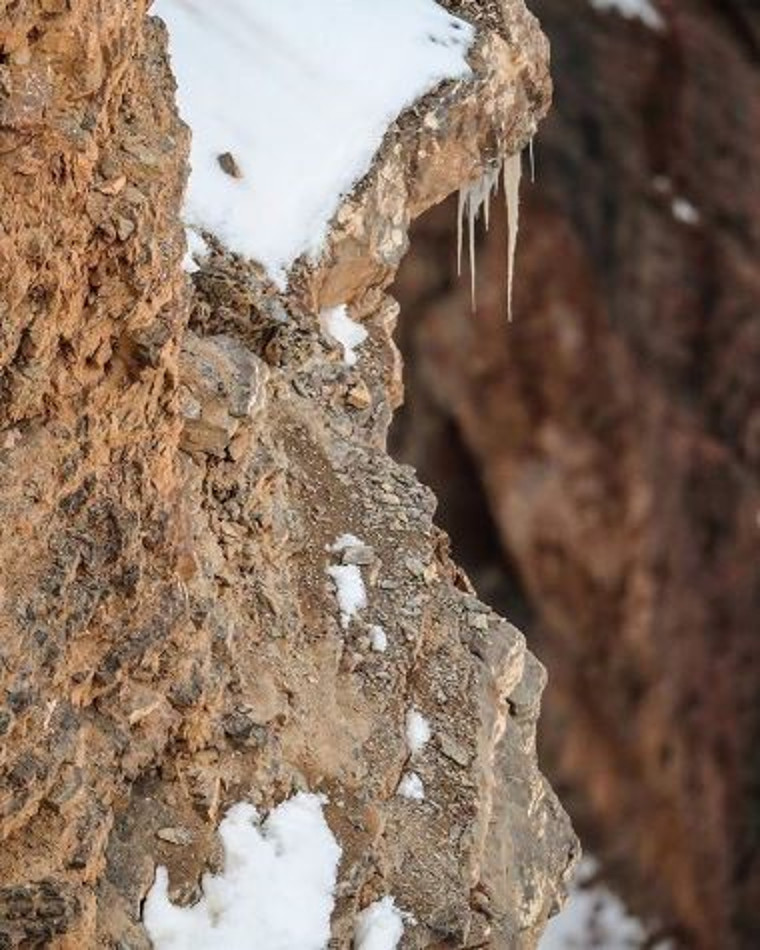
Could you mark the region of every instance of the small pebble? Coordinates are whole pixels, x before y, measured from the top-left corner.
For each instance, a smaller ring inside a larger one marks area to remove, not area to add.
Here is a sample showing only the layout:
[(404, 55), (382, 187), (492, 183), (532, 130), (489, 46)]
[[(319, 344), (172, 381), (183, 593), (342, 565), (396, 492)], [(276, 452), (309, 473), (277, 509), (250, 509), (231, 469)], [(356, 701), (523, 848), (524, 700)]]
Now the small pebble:
[(161, 840), (179, 846), (185, 846), (189, 845), (193, 842), (194, 838), (191, 832), (184, 828), (178, 827), (166, 827), (157, 831), (156, 836)]
[(242, 172), (234, 156), (229, 152), (225, 152), (218, 155), (217, 158), (218, 163), (224, 172), (231, 177), (239, 180), (243, 178)]

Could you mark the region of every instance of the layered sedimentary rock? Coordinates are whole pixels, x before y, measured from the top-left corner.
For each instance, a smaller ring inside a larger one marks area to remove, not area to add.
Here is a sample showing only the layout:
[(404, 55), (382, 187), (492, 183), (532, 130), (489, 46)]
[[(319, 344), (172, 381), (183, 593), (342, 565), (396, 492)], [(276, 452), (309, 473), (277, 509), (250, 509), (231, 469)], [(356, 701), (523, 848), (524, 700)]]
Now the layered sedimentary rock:
[[(552, 672), (544, 729), (553, 779), (568, 801), (581, 833), (639, 913), (650, 915), (686, 947), (755, 947), (758, 937), (757, 755), (760, 576), (758, 413), (760, 389), (758, 115), (758, 19), (750, 4), (659, 4), (660, 28), (579, 2), (536, 1), (532, 6), (551, 38), (557, 92), (553, 114), (536, 141), (538, 184), (526, 186), (513, 325), (505, 333), (504, 224), (500, 218), (480, 243), (478, 314), (466, 314), (470, 288), (454, 278), (455, 206), (438, 209), (421, 223), (396, 293), (411, 319), (402, 325), (409, 381), (407, 414), (397, 439), (399, 456), (419, 466), (424, 481), (448, 493), (443, 514), (482, 584), (532, 614), (529, 641)], [(472, 468), (481, 478), (486, 500), (465, 506), (456, 487)]]
[[(471, 80), (428, 96), (391, 130), (368, 178), (339, 211), (322, 262), (298, 267), (288, 293), (277, 293), (256, 265), (231, 257), (218, 244), (192, 282), (180, 270), (184, 246), (180, 215), (189, 134), (177, 118), (163, 30), (141, 3), (29, 1), (2, 5), (0, 72), (0, 523), (0, 943), (4, 946), (148, 947), (139, 911), (159, 863), (168, 865), (172, 897), (186, 903), (197, 897), (199, 874), (220, 856), (214, 828), (229, 803), (250, 800), (266, 812), (301, 788), (327, 795), (326, 817), (343, 851), (333, 928), (335, 946), (349, 946), (357, 911), (386, 893), (414, 916), (404, 939), (407, 946), (531, 946), (561, 898), (577, 849), (567, 819), (537, 767), (534, 729), (545, 675), (516, 630), (481, 603), (447, 554), (447, 540), (432, 524), (434, 497), (385, 453), (386, 430), (401, 393), (400, 364), (391, 336), (398, 309), (385, 291), (402, 259), (410, 220), (501, 156), (523, 147), (548, 105), (547, 49), (536, 23), (517, 1), (480, 12), (468, 4), (450, 4), (479, 25)], [(347, 531), (363, 540), (358, 563), (369, 601), (357, 618), (343, 623), (328, 569), (350, 555), (327, 550)], [(320, 312), (344, 304), (370, 334), (356, 366), (348, 368), (320, 327)], [(409, 761), (404, 722), (412, 705), (428, 719), (434, 738), (413, 763), (426, 788), (426, 802), (410, 802), (396, 793)], [(372, 650), (371, 627), (384, 627), (386, 652)]]

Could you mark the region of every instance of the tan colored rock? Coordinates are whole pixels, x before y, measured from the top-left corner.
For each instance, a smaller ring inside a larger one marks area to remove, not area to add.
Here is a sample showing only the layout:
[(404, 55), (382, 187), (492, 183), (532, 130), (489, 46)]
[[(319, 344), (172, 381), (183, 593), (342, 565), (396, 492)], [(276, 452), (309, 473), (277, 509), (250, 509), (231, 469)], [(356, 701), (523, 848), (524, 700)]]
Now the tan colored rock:
[(181, 377), (180, 400), (181, 412), (185, 423), (180, 446), (186, 451), (223, 457), (238, 431), (242, 420), (249, 420), (264, 409), (265, 387), (268, 371), (264, 362), (234, 338), (223, 335), (201, 338), (189, 331), (184, 340), (179, 363)]
[(371, 407), (372, 403), (372, 397), (369, 389), (364, 381), (360, 381), (351, 387), (347, 393), (346, 400), (349, 405), (358, 410), (365, 410)]

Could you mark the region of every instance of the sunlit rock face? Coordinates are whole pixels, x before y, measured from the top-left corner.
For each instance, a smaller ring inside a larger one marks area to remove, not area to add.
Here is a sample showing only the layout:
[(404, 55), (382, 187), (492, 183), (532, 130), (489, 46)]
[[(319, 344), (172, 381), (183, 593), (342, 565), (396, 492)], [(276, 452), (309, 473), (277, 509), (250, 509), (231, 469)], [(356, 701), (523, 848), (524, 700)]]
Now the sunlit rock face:
[[(0, 23), (0, 523), (0, 945), (147, 948), (140, 906), (157, 878), (163, 909), (198, 901), (200, 872), (224, 864), (216, 829), (233, 804), (266, 820), (301, 793), (316, 795), (341, 856), (330, 925), (333, 945), (348, 948), (368, 906), (399, 907), (408, 946), (532, 946), (562, 897), (578, 848), (566, 816), (538, 768), (534, 736), (544, 673), (518, 631), (477, 598), (432, 522), (435, 498), (384, 450), (388, 424), (401, 396), (400, 361), (391, 337), (399, 309), (386, 292), (406, 249), (410, 220), (524, 147), (549, 106), (548, 49), (537, 23), (517, 0), (487, 9), (450, 3), (473, 26), (467, 73), (435, 89), (392, 125), (360, 186), (341, 201), (319, 253), (294, 263), (284, 292), (259, 263), (229, 253), (213, 233), (195, 234), (186, 256), (183, 214), (190, 132), (178, 119), (164, 27), (145, 16), (144, 4), (32, 1), (6, 5)], [(348, 350), (324, 330), (323, 315), (338, 309), (354, 323)], [(212, 170), (237, 182), (246, 170), (242, 159), (222, 150)], [(406, 724), (412, 709), (424, 717), (431, 735), (411, 751)], [(425, 797), (398, 794), (412, 773)]]

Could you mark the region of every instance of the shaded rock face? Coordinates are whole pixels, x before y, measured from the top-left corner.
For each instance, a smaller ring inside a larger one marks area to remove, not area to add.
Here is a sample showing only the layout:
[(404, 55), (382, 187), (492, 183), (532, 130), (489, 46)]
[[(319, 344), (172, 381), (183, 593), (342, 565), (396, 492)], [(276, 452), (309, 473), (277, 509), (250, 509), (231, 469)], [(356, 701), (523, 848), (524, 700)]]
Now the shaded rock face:
[(484, 496), (465, 507), (459, 494), (444, 494), (442, 517), (480, 590), (502, 590), (501, 608), (521, 607), (531, 643), (551, 671), (544, 735), (552, 779), (563, 792), (587, 846), (602, 856), (636, 910), (659, 919), (685, 947), (755, 947), (760, 939), (757, 817), (760, 570), (758, 415), (760, 411), (760, 273), (760, 214), (758, 14), (749, 4), (660, 4), (666, 27), (657, 32), (613, 14), (598, 14), (586, 3), (537, 0), (531, 5), (551, 39), (556, 89), (554, 113), (537, 138), (538, 184), (525, 187), (513, 326), (506, 326), (504, 220), (480, 244), (478, 313), (469, 316), (469, 288), (455, 280), (455, 207), (440, 207), (419, 223), (395, 292), (410, 319), (400, 327), (410, 399), (394, 435), (396, 456), (419, 467), (421, 479), (440, 491), (468, 466), (478, 471)]
[[(427, 98), (393, 128), (368, 179), (340, 211), (322, 262), (298, 268), (289, 294), (278, 296), (256, 267), (215, 249), (191, 284), (179, 268), (184, 249), (180, 214), (189, 133), (176, 118), (162, 26), (146, 17), (144, 4), (28, 2), (5, 4), (0, 29), (0, 262), (0, 839), (0, 946), (149, 947), (139, 911), (158, 862), (168, 864), (173, 897), (193, 901), (201, 871), (220, 857), (214, 828), (229, 803), (249, 799), (266, 811), (301, 788), (328, 795), (327, 819), (343, 851), (333, 932), (335, 946), (350, 945), (356, 911), (386, 893), (415, 916), (404, 939), (407, 947), (531, 947), (560, 900), (578, 848), (567, 819), (536, 765), (535, 727), (544, 674), (517, 631), (478, 600), (432, 521), (435, 499), (384, 448), (387, 428), (401, 392), (400, 363), (391, 337), (398, 309), (385, 291), (405, 250), (409, 221), (500, 155), (521, 148), (548, 107), (547, 49), (536, 23), (516, 1), (484, 11), (450, 4), (481, 24), (471, 81)], [(344, 625), (327, 568), (352, 555), (327, 550), (346, 531), (362, 538), (360, 566), (369, 602), (359, 617)], [(370, 331), (357, 366), (348, 368), (320, 330), (319, 313), (341, 303)], [(425, 803), (411, 803), (395, 793), (410, 764), (404, 721), (412, 706), (428, 718), (434, 737), (413, 763), (427, 790)], [(388, 650), (372, 651), (371, 624), (385, 628)]]

